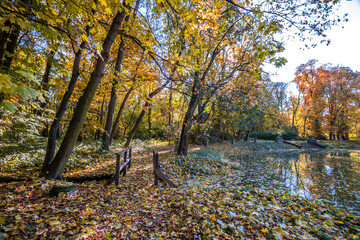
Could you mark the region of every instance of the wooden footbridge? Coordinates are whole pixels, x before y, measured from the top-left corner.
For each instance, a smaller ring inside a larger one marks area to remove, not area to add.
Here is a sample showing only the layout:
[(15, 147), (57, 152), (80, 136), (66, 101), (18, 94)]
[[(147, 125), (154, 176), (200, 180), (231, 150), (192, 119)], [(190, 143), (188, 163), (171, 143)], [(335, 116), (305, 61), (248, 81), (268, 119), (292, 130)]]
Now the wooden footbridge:
[(298, 148), (301, 149), (328, 149), (328, 147), (329, 146), (318, 143), (316, 140), (309, 139), (306, 143), (295, 143), (284, 140), (283, 141), (284, 144), (288, 144)]

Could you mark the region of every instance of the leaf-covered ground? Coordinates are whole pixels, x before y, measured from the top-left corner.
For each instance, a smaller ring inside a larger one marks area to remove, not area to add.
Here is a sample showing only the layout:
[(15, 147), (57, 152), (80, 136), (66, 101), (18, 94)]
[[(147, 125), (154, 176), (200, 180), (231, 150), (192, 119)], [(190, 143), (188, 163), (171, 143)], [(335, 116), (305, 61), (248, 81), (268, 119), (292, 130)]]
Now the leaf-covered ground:
[[(160, 152), (160, 160), (162, 168), (179, 187), (173, 190), (163, 185), (158, 187), (153, 187), (152, 158), (150, 149), (139, 149), (134, 153), (133, 165), (118, 187), (104, 187), (105, 182), (88, 182), (81, 184), (74, 184), (78, 190), (68, 195), (49, 196), (48, 192), (55, 182), (36, 178), (32, 181), (25, 182), (5, 183), (0, 185), (0, 237), (11, 239), (163, 239), (360, 239), (360, 221), (359, 217), (345, 211), (310, 200), (297, 198), (289, 195), (243, 187), (236, 177), (237, 169), (225, 162), (226, 158), (240, 149), (226, 144), (212, 146), (205, 150), (194, 148), (189, 157), (179, 157), (168, 151), (163, 147)], [(113, 160), (105, 154), (99, 154), (99, 160), (89, 168), (77, 166), (70, 175), (87, 174), (97, 172), (109, 172), (114, 170)], [(251, 146), (241, 151), (252, 151)]]

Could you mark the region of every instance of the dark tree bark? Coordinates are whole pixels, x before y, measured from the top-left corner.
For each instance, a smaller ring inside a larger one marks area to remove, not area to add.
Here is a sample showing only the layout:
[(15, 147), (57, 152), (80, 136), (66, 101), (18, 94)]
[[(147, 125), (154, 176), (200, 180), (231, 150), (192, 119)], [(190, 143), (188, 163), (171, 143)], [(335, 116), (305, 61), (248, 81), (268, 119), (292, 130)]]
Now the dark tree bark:
[[(109, 150), (111, 142), (111, 134), (113, 126), (113, 119), (115, 108), (117, 97), (116, 90), (117, 90), (119, 74), (121, 70), (121, 68), (124, 52), (124, 42), (123, 38), (122, 38), (119, 45), (118, 54), (114, 70), (115, 70), (115, 78), (113, 79), (113, 83), (111, 93), (111, 95), (108, 107), (108, 111), (105, 128), (105, 131), (103, 135), (102, 144), (102, 148), (105, 150)], [(133, 16), (135, 19), (137, 12), (139, 6), (140, 0), (136, 0)], [(128, 22), (130, 18), (130, 15), (127, 15), (124, 22)]]
[[(49, 84), (51, 69), (53, 65), (55, 53), (53, 50), (48, 54), (47, 59), (45, 70), (43, 75), (41, 85), (42, 83), (42, 89), (48, 92), (49, 90)], [(40, 110), (37, 110), (36, 113), (37, 115), (41, 116), (44, 114), (45, 110), (45, 107), (46, 109), (49, 102), (48, 98), (47, 100), (46, 98), (45, 102), (40, 103)], [(46, 129), (47, 131), (47, 126)]]
[(148, 110), (148, 132), (150, 140), (152, 136), (151, 132), (152, 128), (151, 123), (151, 110), (152, 112), (151, 103)]
[(55, 55), (55, 51), (53, 50), (51, 50), (47, 57), (46, 68), (45, 66), (45, 71), (42, 78), (42, 89), (46, 90), (44, 91), (49, 91), (49, 84), (51, 69), (53, 65)]
[(111, 131), (110, 140), (110, 144), (111, 146), (111, 142), (117, 130), (118, 125), (121, 117), (122, 112), (129, 97), (134, 88), (132, 86), (127, 92), (121, 104), (116, 117), (114, 122), (113, 127)]
[[(108, 107), (108, 111), (106, 120), (105, 131), (103, 135), (102, 142), (102, 148), (105, 150), (109, 150), (110, 142), (110, 136), (112, 127), (113, 119), (117, 97), (116, 91), (117, 89), (119, 73), (120, 73), (122, 61), (124, 53), (124, 43), (123, 39), (122, 39), (119, 46), (118, 54), (115, 66), (115, 78), (113, 79), (113, 83), (111, 91), (111, 95)], [(128, 21), (128, 16), (127, 19)]]
[(244, 141), (248, 141), (249, 139), (250, 130), (247, 130), (246, 135), (244, 139)]
[[(9, 30), (2, 30), (0, 34), (0, 65), (2, 66), (4, 61), (6, 50), (6, 48), (8, 40), (10, 34)], [(6, 20), (4, 24), (5, 27), (10, 27), (11, 24), (10, 21)]]
[(106, 64), (109, 58), (111, 48), (119, 31), (128, 9), (124, 9), (120, 12), (118, 12), (114, 18), (103, 45), (101, 55), (97, 58), (95, 67), (91, 75), (91, 77), (83, 93), (78, 102), (71, 121), (60, 148), (52, 162), (48, 166), (46, 169), (46, 177), (49, 179), (57, 179), (62, 177), (62, 173), (74, 148), (76, 141), (86, 117), (87, 112), (94, 97), (99, 84), (104, 74)]
[(237, 133), (237, 140), (240, 141), (242, 140), (242, 131), (240, 128)]
[(168, 114), (169, 114), (168, 118), (168, 122), (169, 130), (172, 124), (172, 98), (173, 94), (172, 89), (172, 82), (170, 83), (169, 98), (169, 107)]
[(65, 113), (69, 102), (76, 84), (79, 74), (80, 62), (86, 43), (87, 42), (83, 41), (80, 46), (79, 50), (76, 52), (73, 65), (71, 78), (69, 83), (68, 88), (63, 97), (55, 115), (55, 117), (50, 127), (48, 135), (48, 140), (45, 158), (44, 162), (42, 167), (41, 176), (44, 176), (49, 163), (53, 160), (55, 152), (57, 134), (61, 121), (61, 120)]
[(200, 81), (198, 72), (195, 73), (194, 83), (192, 89), (192, 93), (188, 108), (183, 121), (182, 128), (178, 150), (178, 154), (187, 155), (188, 151), (189, 137), (190, 130), (192, 125), (192, 118), (196, 109), (197, 106), (200, 100), (199, 91), (199, 83)]
[[(78, 50), (75, 54), (71, 77), (68, 87), (67, 91), (66, 91), (56, 112), (55, 117), (50, 127), (48, 134), (48, 139), (45, 157), (42, 168), (40, 176), (45, 176), (50, 163), (51, 163), (55, 155), (56, 141), (58, 134), (61, 121), (65, 113), (77, 81), (80, 74), (79, 72), (80, 66), (80, 62), (82, 57), (83, 51), (87, 45), (87, 41), (82, 41)], [(90, 26), (88, 25), (85, 30), (88, 37), (89, 36)], [(99, 0), (94, 0), (94, 3), (97, 4)], [(93, 15), (95, 12), (93, 9), (92, 11)]]
[(299, 91), (298, 99), (295, 109), (293, 110), (292, 123), (292, 131), (295, 131), (295, 117), (299, 106), (300, 100), (300, 93)]
[[(18, 40), (20, 33), (21, 29), (19, 25), (10, 23), (9, 26), (10, 29), (8, 33), (3, 32), (2, 36), (1, 37), (1, 46), (0, 57), (1, 55), (0, 62), (0, 68), (1, 68), (6, 72), (8, 72), (11, 66), (13, 55), (18, 44)], [(5, 52), (4, 50), (5, 47)]]
[(170, 80), (167, 80), (164, 84), (159, 87), (149, 94), (145, 101), (146, 101), (144, 106), (141, 112), (134, 125), (134, 126), (129, 134), (129, 135), (124, 146), (125, 147), (129, 147), (132, 140), (143, 118), (147, 110), (150, 106), (151, 99), (159, 93), (169, 84)]

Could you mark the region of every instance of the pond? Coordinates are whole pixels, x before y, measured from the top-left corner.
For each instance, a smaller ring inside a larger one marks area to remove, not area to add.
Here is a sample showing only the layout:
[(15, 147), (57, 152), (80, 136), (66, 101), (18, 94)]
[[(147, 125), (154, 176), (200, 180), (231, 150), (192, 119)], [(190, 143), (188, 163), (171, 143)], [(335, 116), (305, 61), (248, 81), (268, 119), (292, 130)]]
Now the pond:
[(291, 194), (297, 195), (308, 198), (316, 199), (346, 209), (360, 215), (360, 151), (314, 151), (312, 152), (288, 152), (266, 153), (254, 153), (244, 154), (232, 157), (232, 162), (240, 169), (240, 179), (243, 185), (272, 189), (279, 191), (287, 190)]

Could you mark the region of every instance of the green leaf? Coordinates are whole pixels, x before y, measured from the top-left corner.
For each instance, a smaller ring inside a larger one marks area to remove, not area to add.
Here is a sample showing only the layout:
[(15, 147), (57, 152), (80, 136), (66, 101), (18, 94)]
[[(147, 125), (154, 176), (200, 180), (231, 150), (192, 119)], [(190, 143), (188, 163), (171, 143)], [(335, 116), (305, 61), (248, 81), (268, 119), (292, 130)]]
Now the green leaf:
[(14, 103), (6, 101), (4, 101), (0, 103), (0, 108), (4, 108), (5, 112), (6, 111), (16, 112), (18, 109), (15, 105)]

